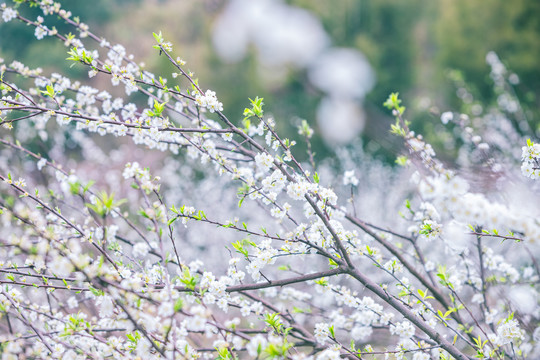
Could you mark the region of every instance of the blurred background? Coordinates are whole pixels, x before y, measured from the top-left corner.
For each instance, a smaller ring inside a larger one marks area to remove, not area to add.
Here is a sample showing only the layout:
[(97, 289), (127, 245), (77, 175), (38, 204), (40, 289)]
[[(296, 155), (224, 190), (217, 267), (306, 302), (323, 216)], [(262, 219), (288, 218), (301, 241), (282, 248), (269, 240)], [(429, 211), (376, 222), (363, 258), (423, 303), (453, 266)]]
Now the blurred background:
[[(240, 122), (249, 97), (264, 97), (266, 113), (274, 116), (280, 132), (291, 138), (298, 137), (296, 127), (304, 118), (317, 131), (312, 145), (319, 158), (331, 157), (338, 148), (355, 146), (391, 164), (401, 141), (388, 133), (392, 117), (382, 104), (390, 92), (399, 92), (408, 109), (406, 113), (413, 129), (424, 134), (442, 157), (449, 161), (456, 156), (456, 147), (447, 141), (447, 130), (440, 121), (440, 114), (447, 111), (463, 112), (471, 117), (481, 116), (494, 105), (501, 105), (501, 97), (494, 88), (486, 58), (487, 52), (494, 51), (505, 66), (530, 128), (538, 133), (538, 92), (540, 85), (540, 2), (536, 0), (501, 1), (497, 0), (343, 0), (337, 1), (309, 0), (201, 0), (197, 1), (153, 0), (95, 0), (91, 1), (63, 1), (63, 6), (90, 26), (90, 30), (114, 44), (120, 43), (151, 71), (173, 80), (170, 75), (173, 69), (163, 56), (159, 57), (153, 48), (152, 32), (162, 31), (165, 39), (174, 43), (174, 53), (187, 62), (186, 67), (195, 73), (203, 87), (215, 90), (225, 107), (224, 112), (233, 121)], [(82, 67), (69, 67), (65, 47), (53, 38), (35, 41), (32, 29), (21, 24), (0, 22), (0, 56), (9, 61), (16, 59), (31, 67), (41, 66), (48, 72), (62, 72), (97, 87), (100, 78), (88, 79)], [(41, 13), (24, 13), (33, 20)], [(59, 22), (57, 27), (61, 33), (66, 27)]]

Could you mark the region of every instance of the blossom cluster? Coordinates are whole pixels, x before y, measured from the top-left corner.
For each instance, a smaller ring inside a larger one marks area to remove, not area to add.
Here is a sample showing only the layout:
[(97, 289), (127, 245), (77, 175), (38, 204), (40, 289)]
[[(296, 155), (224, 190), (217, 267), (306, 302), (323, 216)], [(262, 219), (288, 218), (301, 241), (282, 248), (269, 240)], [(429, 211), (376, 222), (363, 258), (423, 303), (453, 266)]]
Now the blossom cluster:
[(534, 143), (529, 140), (527, 146), (522, 146), (522, 161), (521, 170), (523, 175), (527, 177), (535, 180), (540, 178), (540, 144)]
[(219, 102), (214, 91), (208, 90), (202, 95), (198, 90), (194, 92), (195, 98), (198, 105), (209, 110), (212, 113), (218, 111), (223, 111), (223, 103)]

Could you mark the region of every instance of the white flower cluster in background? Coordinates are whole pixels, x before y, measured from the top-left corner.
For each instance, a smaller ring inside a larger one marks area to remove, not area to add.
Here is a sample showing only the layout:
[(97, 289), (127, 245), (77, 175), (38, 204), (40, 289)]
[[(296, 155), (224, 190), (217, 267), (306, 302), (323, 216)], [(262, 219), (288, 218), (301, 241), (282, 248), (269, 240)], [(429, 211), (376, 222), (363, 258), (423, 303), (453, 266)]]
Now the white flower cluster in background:
[(527, 145), (522, 147), (522, 162), (521, 171), (523, 175), (527, 177), (535, 180), (540, 179), (540, 144), (529, 141)]
[[(294, 141), (279, 137), (275, 119), (264, 114), (262, 98), (253, 99), (243, 128), (237, 128), (222, 112), (223, 106), (213, 90), (202, 91), (190, 72), (179, 71), (197, 90), (184, 92), (167, 84), (167, 79), (143, 71), (122, 45), (111, 45), (51, 0), (33, 2), (45, 15), (26, 24), (43, 30), (53, 15), (68, 22), (76, 35), (67, 40), (50, 30), (46, 34), (67, 46), (74, 61), (91, 79), (87, 83), (12, 61), (0, 64), (3, 74), (0, 104), (3, 130), (0, 140), (0, 275), (0, 344), (3, 358), (233, 359), (244, 358), (336, 359), (357, 356), (421, 360), (445, 358), (465, 359), (470, 353), (485, 359), (518, 355), (535, 359), (540, 353), (538, 270), (536, 264), (540, 232), (536, 214), (523, 206), (536, 201), (527, 199), (516, 208), (497, 186), (505, 180), (502, 169), (492, 190), (471, 180), (469, 172), (447, 170), (424, 138), (408, 129), (399, 105), (392, 109), (397, 119), (392, 131), (402, 136), (408, 152), (399, 163), (416, 169), (398, 172), (390, 167), (354, 158), (355, 149), (341, 155), (342, 165), (315, 166), (313, 159), (300, 161)], [(338, 110), (343, 99), (354, 113), (373, 82), (359, 83), (360, 73), (370, 71), (366, 65), (348, 66), (361, 58), (340, 50), (309, 70), (311, 79), (322, 91), (346, 98), (323, 101), (329, 115), (345, 118), (349, 111)], [(262, 7), (276, 12), (243, 19), (255, 30), (272, 28), (278, 11), (291, 7), (283, 3), (234, 1), (252, 12)], [(460, 139), (489, 155), (497, 146), (479, 146), (491, 136), (457, 128)], [(440, 120), (451, 127), (466, 122), (465, 116), (445, 112)], [(155, 49), (173, 60), (172, 46), (159, 35)], [(539, 158), (537, 146), (529, 142), (522, 160), (534, 163)], [(3, 21), (25, 20), (5, 4), (1, 8)], [(398, 192), (400, 205), (407, 195), (405, 212), (388, 199)], [(488, 56), (497, 76), (506, 74), (492, 55)], [(519, 154), (503, 165), (517, 173)], [(285, 39), (289, 34), (281, 28), (266, 39)], [(299, 134), (309, 141), (313, 131), (304, 123)], [(295, 15), (322, 30), (304, 11)], [(330, 76), (324, 69), (332, 64), (344, 67)], [(125, 85), (124, 93), (101, 87)], [(290, 22), (284, 27), (300, 34), (297, 24)], [(521, 137), (511, 137), (513, 150)], [(95, 77), (108, 77), (111, 82), (96, 81)], [(231, 33), (242, 34), (241, 23)], [(326, 43), (313, 45), (315, 50), (326, 47)], [(500, 122), (501, 133), (510, 122)], [(489, 159), (490, 170), (498, 159)]]

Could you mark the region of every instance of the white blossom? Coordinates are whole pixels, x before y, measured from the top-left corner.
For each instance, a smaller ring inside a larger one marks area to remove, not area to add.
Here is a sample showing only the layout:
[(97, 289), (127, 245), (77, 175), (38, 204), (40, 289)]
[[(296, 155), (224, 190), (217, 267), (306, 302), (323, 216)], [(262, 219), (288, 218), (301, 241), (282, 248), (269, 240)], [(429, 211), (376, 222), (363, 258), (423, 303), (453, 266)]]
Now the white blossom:
[(9, 7), (5, 7), (3, 11), (2, 17), (5, 22), (8, 22), (17, 17), (17, 11)]

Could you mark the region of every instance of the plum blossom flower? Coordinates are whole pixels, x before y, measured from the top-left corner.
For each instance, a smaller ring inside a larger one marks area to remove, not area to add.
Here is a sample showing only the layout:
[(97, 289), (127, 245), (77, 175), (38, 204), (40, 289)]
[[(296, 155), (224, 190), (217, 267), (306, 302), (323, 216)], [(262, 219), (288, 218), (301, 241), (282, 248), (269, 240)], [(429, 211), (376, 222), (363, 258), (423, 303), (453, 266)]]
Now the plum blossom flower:
[(310, 190), (310, 184), (304, 181), (299, 181), (301, 182), (294, 182), (290, 183), (287, 187), (287, 193), (292, 199), (297, 200), (302, 200), (307, 192)]
[(35, 30), (35, 37), (39, 40), (43, 39), (47, 34), (48, 36), (48, 30), (46, 26), (40, 25), (41, 26), (37, 26)]
[(133, 246), (133, 256), (137, 258), (143, 258), (148, 254), (149, 250), (150, 250), (148, 245), (147, 244), (143, 242), (139, 242)]
[(351, 171), (345, 171), (344, 177), (343, 179), (343, 183), (345, 186), (350, 184), (354, 186), (357, 186), (359, 182), (355, 175), (355, 171), (353, 170), (349, 170)]
[(195, 93), (195, 99), (198, 105), (209, 110), (212, 113), (216, 111), (223, 111), (223, 103), (219, 102), (214, 91), (208, 89), (203, 96), (197, 90)]
[(501, 345), (505, 345), (510, 343), (516, 340), (520, 340), (524, 338), (524, 330), (521, 329), (517, 320), (513, 319), (503, 322), (497, 329), (497, 342)]
[(9, 7), (6, 7), (3, 12), (2, 17), (4, 21), (4, 22), (8, 22), (17, 17), (17, 11)]
[(415, 333), (415, 329), (413, 325), (410, 321), (406, 320), (405, 321), (398, 323), (390, 325), (390, 333), (394, 335), (397, 335), (404, 339), (408, 339), (412, 337)]
[(330, 340), (329, 339), (330, 332), (329, 331), (329, 325), (325, 323), (318, 323), (315, 325), (315, 329), (314, 334), (315, 338), (319, 344), (324, 345), (326, 341)]
[(255, 156), (255, 162), (258, 170), (264, 173), (268, 172), (273, 165), (273, 160), (275, 159), (271, 155), (263, 153), (260, 153)]

